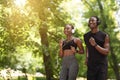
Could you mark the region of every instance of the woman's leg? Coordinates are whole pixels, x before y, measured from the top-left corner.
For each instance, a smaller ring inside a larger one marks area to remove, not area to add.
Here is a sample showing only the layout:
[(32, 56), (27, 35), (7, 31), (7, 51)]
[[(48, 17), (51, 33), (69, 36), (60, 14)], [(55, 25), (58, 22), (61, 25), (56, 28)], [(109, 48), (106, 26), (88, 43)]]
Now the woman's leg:
[(68, 71), (67, 67), (63, 65), (60, 72), (60, 80), (67, 80), (68, 72)]
[(68, 80), (76, 80), (79, 69), (78, 63), (76, 61), (74, 62), (70, 65), (69, 70)]

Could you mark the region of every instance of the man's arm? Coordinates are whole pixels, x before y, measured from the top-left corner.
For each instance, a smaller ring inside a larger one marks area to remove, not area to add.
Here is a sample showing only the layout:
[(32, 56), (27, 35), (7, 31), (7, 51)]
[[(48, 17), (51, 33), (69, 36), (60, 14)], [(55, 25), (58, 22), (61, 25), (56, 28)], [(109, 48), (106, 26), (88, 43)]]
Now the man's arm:
[(101, 54), (107, 55), (108, 54), (110, 49), (109, 41), (109, 37), (110, 36), (106, 35), (105, 40), (104, 47), (99, 46), (95, 41), (94, 38), (91, 38), (89, 41), (93, 47), (94, 46)]
[(105, 38), (104, 48), (103, 48), (98, 45), (95, 46), (96, 49), (101, 53), (105, 55), (107, 55), (109, 53), (110, 47), (109, 42), (109, 38), (107, 34)]

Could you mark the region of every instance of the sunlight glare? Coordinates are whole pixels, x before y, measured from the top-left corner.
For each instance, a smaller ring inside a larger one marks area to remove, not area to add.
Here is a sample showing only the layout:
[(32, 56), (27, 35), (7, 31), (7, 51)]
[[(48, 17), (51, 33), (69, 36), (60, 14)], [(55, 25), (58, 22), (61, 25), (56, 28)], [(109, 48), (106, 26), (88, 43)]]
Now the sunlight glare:
[(26, 0), (15, 0), (14, 2), (16, 6), (20, 7), (20, 8), (25, 6), (26, 2)]

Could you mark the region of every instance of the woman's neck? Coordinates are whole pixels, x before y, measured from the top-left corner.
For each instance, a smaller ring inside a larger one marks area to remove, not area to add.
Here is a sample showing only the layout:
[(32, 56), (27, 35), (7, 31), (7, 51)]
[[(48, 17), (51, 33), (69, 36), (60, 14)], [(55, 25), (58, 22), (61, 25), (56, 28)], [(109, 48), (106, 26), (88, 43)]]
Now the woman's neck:
[(67, 41), (74, 39), (73, 38), (73, 36), (71, 35), (67, 35)]

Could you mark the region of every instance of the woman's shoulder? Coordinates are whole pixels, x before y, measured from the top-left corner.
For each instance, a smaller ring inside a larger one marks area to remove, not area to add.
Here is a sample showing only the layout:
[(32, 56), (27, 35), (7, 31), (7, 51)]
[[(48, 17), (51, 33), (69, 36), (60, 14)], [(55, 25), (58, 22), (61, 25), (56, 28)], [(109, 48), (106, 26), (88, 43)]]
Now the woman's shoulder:
[(81, 39), (77, 37), (74, 37), (74, 41), (75, 43), (80, 42), (81, 42)]
[(80, 38), (76, 37), (72, 38), (75, 40), (80, 40)]

